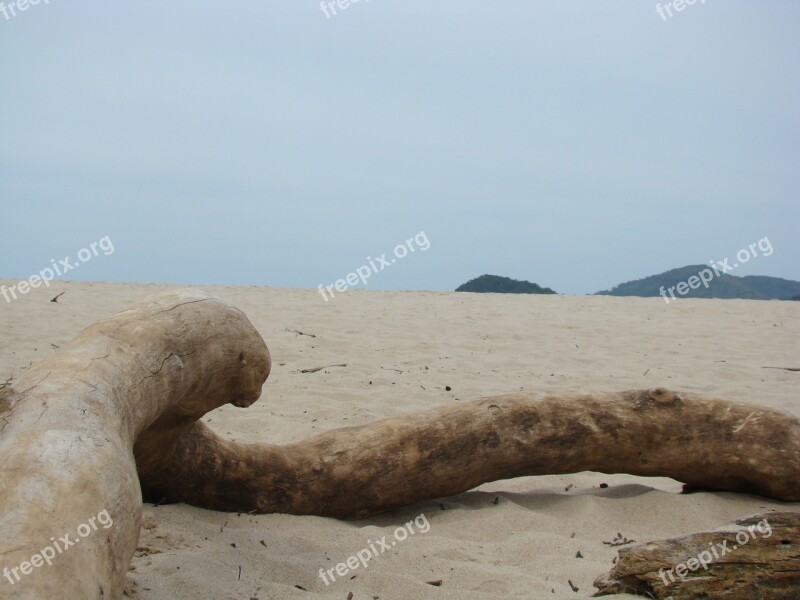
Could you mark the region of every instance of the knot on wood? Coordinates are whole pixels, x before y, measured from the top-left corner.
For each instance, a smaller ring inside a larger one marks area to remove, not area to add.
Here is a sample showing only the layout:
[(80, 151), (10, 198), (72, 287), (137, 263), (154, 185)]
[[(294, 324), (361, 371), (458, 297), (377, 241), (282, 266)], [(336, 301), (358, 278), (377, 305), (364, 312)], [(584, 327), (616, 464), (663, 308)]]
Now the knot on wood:
[(0, 388), (0, 414), (11, 411), (15, 404), (17, 404), (19, 400), (19, 395), (11, 386)]
[(681, 395), (664, 388), (659, 387), (648, 390), (642, 390), (632, 391), (625, 393), (625, 397), (632, 403), (637, 411), (645, 411), (652, 408), (671, 408), (680, 405), (684, 399)]
[(682, 398), (677, 394), (664, 388), (659, 387), (649, 390), (648, 395), (651, 400), (660, 405), (670, 405), (680, 401)]

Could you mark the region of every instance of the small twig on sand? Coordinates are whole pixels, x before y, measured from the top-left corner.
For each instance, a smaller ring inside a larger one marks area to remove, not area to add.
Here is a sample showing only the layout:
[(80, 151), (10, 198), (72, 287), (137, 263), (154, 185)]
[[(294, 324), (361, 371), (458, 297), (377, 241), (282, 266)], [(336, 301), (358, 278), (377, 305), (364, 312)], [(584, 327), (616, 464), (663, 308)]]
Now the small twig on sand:
[(764, 369), (775, 369), (788, 371), (793, 372), (800, 372), (800, 368), (790, 368), (782, 367), (766, 366), (761, 367)]
[(333, 364), (335, 365), (330, 365), (309, 369), (300, 370), (300, 373), (312, 373), (317, 372), (324, 369), (334, 367), (345, 367), (348, 365), (346, 364)]
[(603, 541), (602, 543), (609, 546), (614, 547), (626, 545), (628, 544), (635, 543), (636, 540), (629, 539), (621, 534), (622, 533), (617, 533), (616, 537), (612, 541), (608, 542), (609, 541)]
[(313, 334), (309, 334), (295, 329), (291, 329), (285, 328), (285, 331), (294, 333), (297, 335), (307, 336), (309, 337), (316, 338), (317, 336)]
[(66, 293), (65, 291), (60, 293), (50, 300), (50, 302), (56, 303), (58, 302), (58, 298)]

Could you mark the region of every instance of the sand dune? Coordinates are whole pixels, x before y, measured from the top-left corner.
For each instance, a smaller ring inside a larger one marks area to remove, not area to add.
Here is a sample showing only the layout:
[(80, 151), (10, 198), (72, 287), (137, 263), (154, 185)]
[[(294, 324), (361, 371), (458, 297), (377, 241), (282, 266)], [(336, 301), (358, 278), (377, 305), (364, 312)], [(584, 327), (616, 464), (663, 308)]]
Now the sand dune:
[[(247, 410), (225, 407), (205, 417), (218, 432), (241, 441), (291, 442), (322, 431), (482, 396), (518, 391), (618, 390), (662, 386), (781, 408), (800, 416), (799, 373), (761, 368), (765, 366), (800, 367), (800, 304), (780, 301), (683, 300), (667, 305), (660, 299), (351, 291), (325, 303), (315, 290), (202, 286), (207, 291), (243, 309), (268, 343), (275, 364), (260, 401)], [(673, 480), (589, 473), (564, 476), (531, 477), (489, 484), (452, 498), (427, 502), (367, 519), (346, 522), (314, 517), (216, 513), (182, 505), (147, 506), (139, 550), (131, 568), (128, 596), (139, 599), (272, 599), (317, 597), (389, 600), (415, 598), (589, 598), (593, 579), (609, 569), (618, 549), (607, 545), (619, 535), (640, 542), (714, 527), (735, 518), (772, 509), (800, 508), (752, 496), (723, 493), (677, 494), (681, 486)], [(121, 310), (134, 301), (174, 286), (61, 282), (0, 306), (0, 382), (17, 374), (30, 363), (48, 355), (94, 320)], [(395, 529), (423, 513), (430, 529), (419, 531), (327, 586), (318, 575), (384, 536), (393, 541)], [(301, 370), (343, 363), (311, 374)], [(49, 299), (65, 290), (56, 304)]]

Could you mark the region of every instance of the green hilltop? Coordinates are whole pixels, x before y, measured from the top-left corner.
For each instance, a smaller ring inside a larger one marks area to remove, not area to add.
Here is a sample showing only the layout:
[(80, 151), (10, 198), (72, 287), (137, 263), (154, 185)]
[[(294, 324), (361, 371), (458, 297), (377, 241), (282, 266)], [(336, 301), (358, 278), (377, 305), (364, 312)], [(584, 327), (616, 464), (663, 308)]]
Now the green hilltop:
[(512, 279), (512, 278), (494, 275), (484, 274), (456, 288), (455, 292), (498, 293), (531, 294), (556, 294), (555, 291), (549, 288), (544, 288), (534, 283)]
[[(672, 290), (676, 297), (696, 298), (755, 299), (767, 300), (772, 299), (791, 299), (800, 295), (800, 282), (767, 276), (749, 276), (741, 277), (723, 273), (717, 276), (715, 272), (707, 287), (701, 282), (696, 289), (691, 289), (683, 296)], [(707, 265), (690, 265), (685, 267), (673, 269), (660, 274), (620, 284), (609, 290), (597, 292), (598, 295), (651, 297), (659, 296), (662, 287), (666, 290), (683, 282), (688, 282), (690, 277), (697, 277), (700, 272), (705, 270), (714, 271)]]

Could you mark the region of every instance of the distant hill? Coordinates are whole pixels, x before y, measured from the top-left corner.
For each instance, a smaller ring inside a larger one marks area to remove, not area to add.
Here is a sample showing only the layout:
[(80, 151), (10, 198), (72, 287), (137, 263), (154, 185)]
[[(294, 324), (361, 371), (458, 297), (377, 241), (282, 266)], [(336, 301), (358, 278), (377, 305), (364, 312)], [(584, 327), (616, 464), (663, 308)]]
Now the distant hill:
[[(742, 299), (787, 299), (800, 295), (800, 282), (767, 276), (752, 276), (738, 277), (726, 273), (718, 276), (714, 274), (707, 287), (701, 282), (696, 289), (691, 289), (684, 295), (678, 294), (676, 290), (672, 291), (676, 297)], [(659, 296), (662, 286), (666, 290), (683, 282), (689, 283), (689, 277), (697, 277), (700, 272), (711, 267), (707, 265), (690, 265), (645, 278), (620, 284), (609, 290), (597, 292), (598, 295), (654, 297)]]
[(534, 283), (512, 279), (507, 277), (484, 274), (458, 287), (455, 291), (460, 292), (493, 293), (536, 294), (556, 294), (555, 291), (549, 288), (544, 288)]

